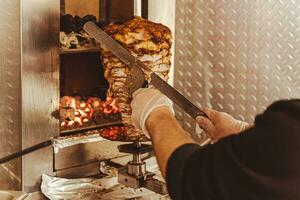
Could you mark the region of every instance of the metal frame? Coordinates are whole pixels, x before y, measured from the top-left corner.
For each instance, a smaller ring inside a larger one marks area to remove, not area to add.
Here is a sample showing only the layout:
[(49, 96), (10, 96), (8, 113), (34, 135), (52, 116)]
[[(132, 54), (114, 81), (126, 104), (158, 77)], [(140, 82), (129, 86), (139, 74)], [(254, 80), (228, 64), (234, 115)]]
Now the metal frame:
[(101, 21), (103, 21), (108, 22), (109, 20), (110, 12), (109, 14), (110, 9), (108, 8), (110, 8), (110, 4), (109, 0), (99, 0), (99, 17)]
[[(59, 134), (59, 125), (58, 120), (52, 117), (51, 113), (58, 109), (59, 95), (59, 31), (60, 1), (46, 0), (41, 1), (31, 0), (21, 0), (21, 7), (21, 61), (22, 107), (22, 147), (23, 149), (41, 142)], [(51, 146), (23, 157), (22, 166), (22, 179), (23, 191), (31, 191), (38, 190), (40, 185), (39, 179), (43, 173), (53, 173), (53, 150)]]

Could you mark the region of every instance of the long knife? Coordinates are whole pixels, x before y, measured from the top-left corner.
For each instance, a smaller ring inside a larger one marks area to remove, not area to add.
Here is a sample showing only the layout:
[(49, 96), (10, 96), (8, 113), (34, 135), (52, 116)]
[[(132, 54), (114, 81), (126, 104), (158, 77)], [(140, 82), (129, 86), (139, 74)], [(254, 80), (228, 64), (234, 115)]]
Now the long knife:
[[(131, 75), (128, 80), (128, 84), (126, 84), (127, 90), (131, 94), (136, 90), (142, 87), (145, 81), (144, 76), (142, 69), (146, 69), (146, 66), (135, 57), (127, 50), (116, 41), (113, 39), (92, 22), (88, 22), (84, 25), (83, 29), (93, 37), (97, 41), (118, 58), (127, 65), (131, 66)], [(151, 73), (151, 82), (158, 90), (164, 94), (169, 98), (177, 105), (187, 113), (194, 119), (200, 116), (204, 116), (206, 117), (205, 113), (196, 106), (179, 92), (162, 79), (155, 73)], [(143, 79), (140, 78), (142, 75)]]
[(178, 91), (161, 78), (157, 75), (158, 74), (153, 73), (151, 75), (151, 84), (153, 85), (176, 104), (178, 106), (191, 116), (192, 118), (196, 120), (197, 117), (202, 116), (206, 117), (206, 114), (190, 101)]

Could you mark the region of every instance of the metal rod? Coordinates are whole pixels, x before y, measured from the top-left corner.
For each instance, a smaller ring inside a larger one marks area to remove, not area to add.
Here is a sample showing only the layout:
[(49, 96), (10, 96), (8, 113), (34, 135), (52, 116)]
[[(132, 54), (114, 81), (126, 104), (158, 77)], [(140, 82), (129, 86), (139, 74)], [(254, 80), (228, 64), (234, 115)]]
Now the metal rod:
[(43, 142), (30, 147), (20, 151), (4, 157), (0, 159), (0, 164), (2, 164), (9, 161), (22, 156), (30, 153), (35, 151), (46, 147), (51, 145), (52, 143), (51, 139)]
[(134, 144), (137, 148), (140, 148), (141, 146), (141, 142), (137, 141), (135, 141)]
[(60, 131), (60, 136), (66, 136), (73, 135), (79, 133), (95, 130), (102, 129), (102, 128), (106, 128), (114, 126), (123, 126), (124, 124), (120, 121), (114, 121), (116, 122), (112, 122), (104, 123), (99, 125), (95, 125), (81, 128), (74, 129), (72, 130), (68, 130)]
[(99, 0), (99, 20), (102, 21), (108, 22), (109, 18), (109, 9), (108, 5), (109, 7), (108, 2), (109, 4), (108, 0)]
[(139, 153), (135, 154), (133, 154), (133, 163), (137, 164), (142, 162), (141, 157)]
[[(133, 163), (141, 163), (142, 162), (141, 158), (141, 154), (139, 153), (134, 153), (133, 156)], [(137, 141), (133, 143), (135, 144), (134, 145), (138, 148), (142, 147), (141, 146), (141, 142)]]
[[(46, 147), (52, 145), (52, 140), (47, 140), (43, 142), (30, 147), (17, 152), (9, 155), (2, 158), (0, 158), (0, 164), (2, 164), (22, 156), (38, 150)], [(114, 122), (111, 122), (99, 125), (90, 126), (88, 127), (80, 128), (72, 130), (61, 131), (60, 134), (62, 136), (66, 136), (75, 135), (75, 134), (93, 130), (96, 130), (109, 127), (116, 126), (122, 126), (123, 124), (122, 122), (118, 121)]]
[(142, 11), (142, 16), (144, 19), (148, 19), (148, 0), (142, 0), (142, 9), (141, 7)]
[(140, 16), (141, 18), (142, 14), (142, 0), (134, 0), (134, 16)]

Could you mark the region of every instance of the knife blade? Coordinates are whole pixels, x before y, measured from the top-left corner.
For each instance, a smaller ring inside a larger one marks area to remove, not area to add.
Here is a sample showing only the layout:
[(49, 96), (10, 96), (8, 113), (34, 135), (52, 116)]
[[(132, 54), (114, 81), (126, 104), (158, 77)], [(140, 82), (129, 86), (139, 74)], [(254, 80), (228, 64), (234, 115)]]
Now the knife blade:
[(145, 77), (141, 67), (140, 64), (136, 58), (127, 50), (103, 31), (95, 24), (92, 22), (88, 22), (84, 24), (83, 29), (88, 33), (105, 48), (108, 50), (122, 61), (122, 62), (131, 67), (131, 70), (126, 79), (124, 86), (123, 91), (130, 95), (135, 91), (143, 86), (145, 82)]
[(195, 119), (196, 121), (197, 117), (202, 116), (206, 117), (206, 114), (200, 109), (190, 101), (177, 90), (170, 85), (161, 78), (155, 73), (153, 72), (151, 75), (151, 84), (155, 86), (155, 88), (165, 95), (171, 100), (184, 111), (188, 114), (194, 119)]
[[(107, 48), (110, 52), (116, 56), (127, 65), (131, 66), (131, 73), (130, 71), (131, 77), (127, 78), (128, 82), (132, 82), (135, 87), (128, 88), (128, 91), (133, 93), (136, 90), (144, 85), (145, 79), (140, 79), (140, 75), (144, 78), (144, 73), (141, 69), (146, 69), (146, 66), (140, 61), (136, 58), (127, 50), (98, 27), (92, 22), (88, 22), (84, 25), (83, 29), (98, 41), (102, 45)], [(174, 88), (153, 72), (151, 75), (151, 84), (155, 86), (158, 90), (164, 94), (194, 119), (195, 119), (199, 116), (206, 116), (204, 112), (202, 111)], [(127, 84), (130, 85), (130, 83)]]

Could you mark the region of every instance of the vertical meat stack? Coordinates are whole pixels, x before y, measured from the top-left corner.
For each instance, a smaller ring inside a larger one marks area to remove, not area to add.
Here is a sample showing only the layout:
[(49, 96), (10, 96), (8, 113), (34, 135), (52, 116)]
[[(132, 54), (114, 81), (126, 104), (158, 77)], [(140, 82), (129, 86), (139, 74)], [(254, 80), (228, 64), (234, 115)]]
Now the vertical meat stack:
[[(170, 70), (171, 62), (171, 57), (172, 35), (170, 29), (164, 25), (152, 22), (139, 17), (133, 19), (122, 24), (111, 24), (104, 28), (104, 31), (117, 41), (147, 66), (147, 70), (144, 70), (146, 80), (150, 81), (150, 73), (155, 72), (165, 80), (168, 80), (168, 74)], [(103, 64), (105, 72), (105, 77), (108, 81), (110, 85), (108, 92), (108, 96), (116, 98), (122, 115), (123, 122), (128, 125), (129, 129), (128, 134), (129, 137), (134, 137), (140, 135), (140, 132), (134, 129), (131, 124), (131, 110), (130, 103), (132, 99), (123, 90), (126, 78), (130, 72), (130, 66), (126, 65), (106, 49), (102, 49)]]

